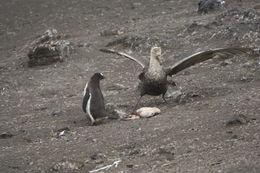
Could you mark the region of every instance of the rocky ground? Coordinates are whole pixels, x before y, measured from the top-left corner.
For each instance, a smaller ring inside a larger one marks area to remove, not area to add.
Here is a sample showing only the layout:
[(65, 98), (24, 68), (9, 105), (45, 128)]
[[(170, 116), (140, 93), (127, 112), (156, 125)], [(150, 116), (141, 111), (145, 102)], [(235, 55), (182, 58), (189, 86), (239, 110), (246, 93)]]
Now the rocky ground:
[[(0, 172), (132, 172), (260, 172), (260, 127), (259, 122), (260, 106), (260, 59), (259, 55), (260, 35), (260, 5), (258, 0), (226, 0), (227, 6), (211, 11), (206, 14), (197, 14), (197, 1), (183, 0), (137, 1), (107, 0), (7, 0), (0, 3), (0, 119)], [(256, 48), (252, 55), (236, 56), (225, 60), (217, 58), (185, 70), (168, 80), (173, 80), (178, 84), (178, 88), (170, 88), (167, 94), (168, 105), (159, 97), (144, 96), (139, 106), (155, 106), (161, 109), (161, 114), (151, 118), (127, 121), (121, 120), (107, 121), (96, 126), (90, 126), (85, 114), (81, 111), (82, 94), (85, 84), (94, 72), (103, 72), (107, 79), (100, 82), (107, 105), (127, 113), (131, 112), (137, 99), (136, 87), (138, 83), (137, 76), (140, 70), (133, 62), (108, 54), (98, 51), (105, 46), (126, 52), (147, 63), (150, 49), (153, 45), (161, 46), (164, 54), (164, 65), (168, 66), (191, 54), (212, 48), (235, 46)], [(62, 37), (72, 43), (73, 52), (60, 61), (47, 65), (29, 66), (27, 54), (35, 42), (46, 30), (54, 27)]]

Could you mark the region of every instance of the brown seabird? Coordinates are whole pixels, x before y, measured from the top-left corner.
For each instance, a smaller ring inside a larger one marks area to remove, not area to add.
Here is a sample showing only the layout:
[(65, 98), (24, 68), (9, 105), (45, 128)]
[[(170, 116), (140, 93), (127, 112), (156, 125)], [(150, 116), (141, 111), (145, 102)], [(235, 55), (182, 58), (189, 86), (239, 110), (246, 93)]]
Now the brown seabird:
[(140, 81), (139, 84), (140, 92), (140, 96), (133, 110), (135, 110), (139, 102), (144, 95), (148, 95), (157, 96), (162, 95), (163, 100), (167, 103), (164, 97), (167, 90), (168, 86), (167, 76), (172, 76), (185, 69), (196, 64), (210, 59), (216, 56), (223, 57), (230, 55), (234, 55), (244, 53), (252, 50), (249, 48), (218, 48), (200, 52), (196, 53), (185, 58), (179, 61), (172, 66), (167, 68), (163, 68), (162, 64), (161, 47), (152, 47), (151, 51), (150, 60), (148, 67), (138, 60), (129, 55), (125, 53), (116, 51), (112, 49), (99, 49), (103, 52), (116, 54), (124, 57), (134, 61), (140, 65), (143, 69), (139, 76)]

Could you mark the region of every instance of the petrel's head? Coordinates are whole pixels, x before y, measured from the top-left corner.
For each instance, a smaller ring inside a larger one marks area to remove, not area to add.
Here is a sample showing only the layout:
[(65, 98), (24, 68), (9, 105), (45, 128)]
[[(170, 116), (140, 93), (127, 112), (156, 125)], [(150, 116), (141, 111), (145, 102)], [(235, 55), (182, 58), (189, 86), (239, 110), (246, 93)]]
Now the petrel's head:
[(162, 63), (161, 53), (161, 49), (162, 48), (158, 47), (154, 46), (156, 47), (152, 47), (151, 52), (151, 58), (152, 58), (159, 62), (160, 66)]
[(102, 74), (104, 73), (96, 73), (90, 78), (96, 80), (100, 80), (105, 79), (104, 75)]

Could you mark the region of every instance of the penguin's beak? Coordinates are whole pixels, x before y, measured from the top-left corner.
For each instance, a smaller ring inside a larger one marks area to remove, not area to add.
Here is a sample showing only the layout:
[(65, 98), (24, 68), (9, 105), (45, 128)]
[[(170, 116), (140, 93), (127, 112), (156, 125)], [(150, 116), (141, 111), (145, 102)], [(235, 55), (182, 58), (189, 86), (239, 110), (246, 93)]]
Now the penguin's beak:
[(103, 75), (103, 79), (106, 79), (105, 75), (104, 77)]

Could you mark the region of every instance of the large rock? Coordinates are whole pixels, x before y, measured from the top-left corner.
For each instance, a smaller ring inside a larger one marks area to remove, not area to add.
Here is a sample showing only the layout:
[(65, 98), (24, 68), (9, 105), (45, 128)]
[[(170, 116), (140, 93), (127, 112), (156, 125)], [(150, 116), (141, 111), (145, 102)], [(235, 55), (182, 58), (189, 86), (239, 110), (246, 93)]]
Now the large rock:
[(63, 61), (65, 57), (70, 55), (73, 48), (70, 41), (66, 40), (62, 40), (56, 29), (48, 29), (42, 36), (33, 42), (28, 54), (29, 59), (28, 63), (29, 67), (44, 65), (46, 65), (59, 61)]
[(226, 4), (226, 2), (222, 0), (201, 0), (198, 4), (198, 13), (208, 13), (208, 11), (213, 10), (217, 8), (224, 7)]

